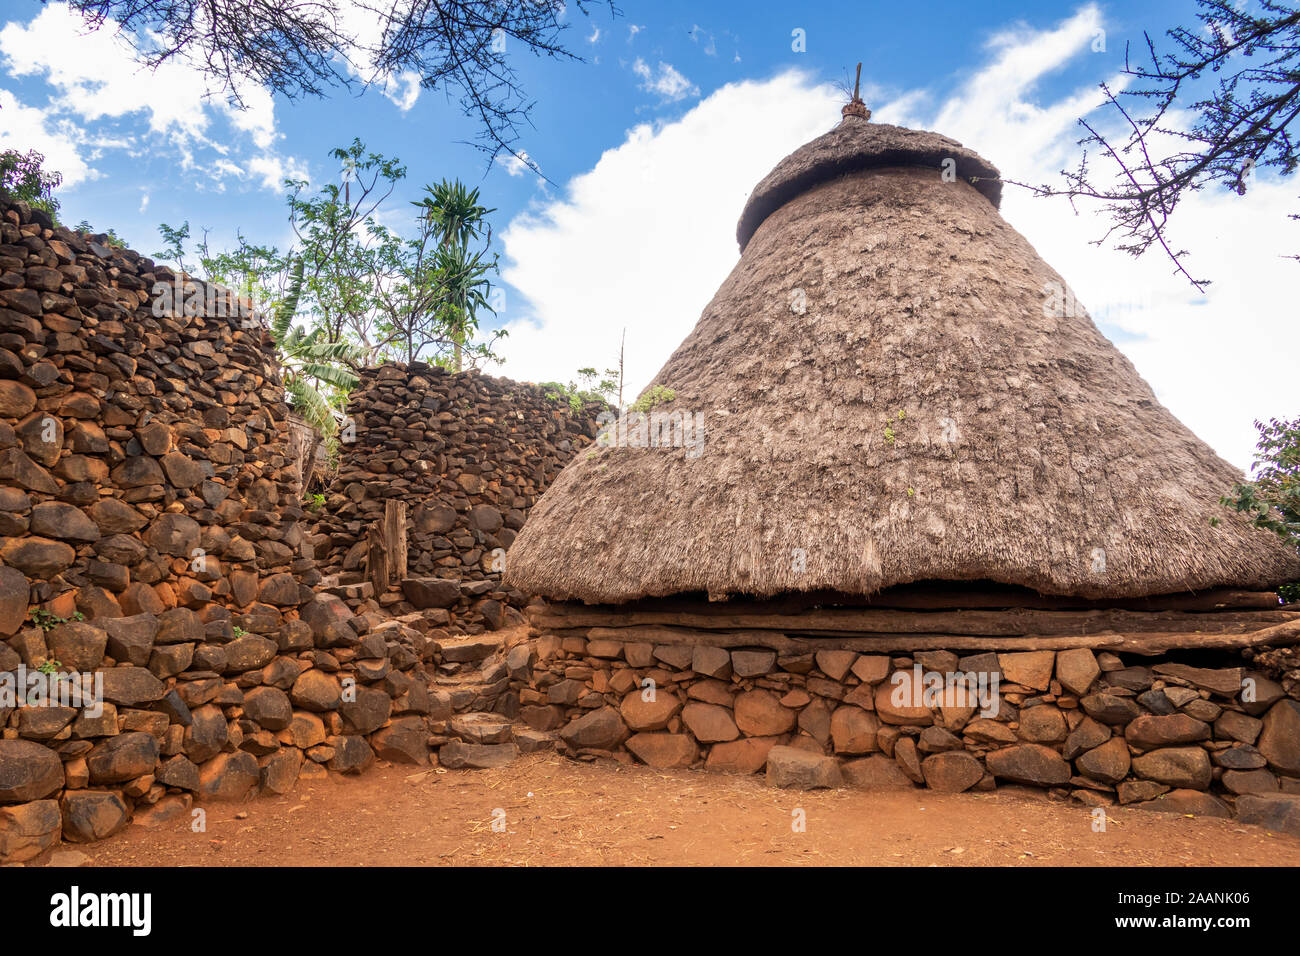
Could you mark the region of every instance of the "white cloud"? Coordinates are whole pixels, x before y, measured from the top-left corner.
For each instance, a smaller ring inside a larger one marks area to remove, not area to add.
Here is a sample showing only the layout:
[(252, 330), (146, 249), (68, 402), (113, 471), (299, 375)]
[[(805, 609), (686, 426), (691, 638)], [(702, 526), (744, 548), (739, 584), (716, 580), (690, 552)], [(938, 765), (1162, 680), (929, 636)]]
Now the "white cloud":
[(692, 41), (698, 45), (702, 39), (706, 38), (706, 42), (702, 48), (704, 53), (709, 56), (716, 56), (717, 52), (715, 40), (714, 36), (706, 31), (696, 23), (688, 33)]
[(141, 190), (141, 200), (138, 211), (141, 215), (147, 210), (151, 197), (148, 190)]
[(526, 296), (535, 321), (509, 317), (510, 338), (504, 340), (505, 374), (534, 381), (567, 380), (582, 366), (608, 367), (616, 360), (621, 330), (627, 326), (627, 380), (633, 390), (645, 385), (696, 321), (700, 311), (736, 261), (735, 224), (749, 189), (792, 147), (824, 131), (827, 116), (838, 114), (839, 97), (831, 88), (815, 86), (803, 73), (790, 72), (763, 83), (746, 82), (727, 85), (670, 124), (635, 126), (625, 143), (604, 153), (593, 169), (569, 182), (564, 197), (516, 219), (505, 230), (503, 278)]
[(499, 154), (496, 162), (503, 167), (510, 176), (515, 177), (523, 176), (531, 171), (529, 164), (531, 159), (526, 151), (520, 150), (518, 155), (507, 153)]
[(44, 168), (48, 171), (58, 171), (62, 174), (64, 187), (74, 187), (84, 182), (98, 178), (99, 173), (88, 164), (88, 150), (84, 149), (86, 139), (79, 129), (46, 115), (44, 111), (23, 104), (9, 91), (0, 88), (0, 148), (14, 149), (24, 153), (33, 148), (45, 157)]
[(591, 35), (586, 38), (588, 43), (593, 44), (598, 42), (602, 34), (598, 25), (593, 24), (593, 31)]
[(276, 191), (283, 191), (283, 181), (287, 178), (298, 180), (305, 180), (309, 179), (306, 167), (295, 159), (271, 155), (272, 156), (255, 156), (247, 162), (247, 173), (259, 178), (264, 188)]
[(699, 89), (670, 64), (660, 61), (656, 70), (649, 67), (642, 58), (638, 57), (632, 64), (632, 70), (642, 80), (641, 89), (654, 93), (667, 101), (678, 101), (688, 96), (698, 96)]
[(629, 42), (639, 33), (645, 29), (643, 25), (629, 24), (628, 41)]
[[(29, 23), (10, 22), (0, 30), (0, 62), (13, 77), (41, 77), (52, 91), (47, 105), (38, 111), (45, 125), (57, 124), (68, 130), (67, 139), (132, 150), (155, 149), (159, 140), (173, 150), (182, 169), (212, 172), (215, 167), (200, 160), (196, 154), (209, 149), (224, 153), (232, 137), (214, 128), (214, 121), (222, 120), (245, 139), (245, 147), (260, 155), (275, 157), (274, 147), (281, 136), (277, 130), (273, 97), (265, 88), (247, 83), (236, 88), (243, 108), (212, 92), (202, 70), (181, 58), (167, 60), (153, 70), (139, 64), (134, 40), (109, 23), (94, 31), (64, 3), (54, 3), (43, 8)], [(101, 131), (135, 118), (144, 120), (150, 142), (146, 147), (135, 134), (108, 136)], [(66, 160), (62, 170), (69, 183), (77, 161)], [(275, 158), (281, 164), (295, 161)]]
[[(628, 337), (627, 391), (631, 396), (647, 384), (685, 335), (737, 260), (734, 225), (750, 188), (786, 154), (836, 123), (842, 96), (805, 73), (786, 72), (769, 80), (730, 84), (714, 92), (675, 122), (635, 127), (589, 171), (571, 180), (562, 196), (516, 218), (504, 231), (504, 277), (525, 299), (524, 315), (508, 315), (505, 374), (532, 380), (568, 380), (577, 367), (612, 365), (624, 326)], [(1221, 454), (1242, 468), (1250, 463), (1255, 440), (1253, 419), (1300, 415), (1293, 375), (1261, 374), (1261, 362), (1293, 337), (1296, 264), (1280, 255), (1297, 247), (1300, 226), (1285, 217), (1295, 206), (1295, 188), (1262, 178), (1244, 198), (1206, 191), (1186, 199), (1173, 224), (1179, 244), (1193, 250), (1193, 272), (1211, 271), (1214, 283), (1202, 297), (1155, 251), (1139, 260), (1093, 243), (1106, 226), (1096, 215), (1073, 215), (1067, 203), (1035, 199), (1011, 185), (1005, 188), (1002, 213), (1063, 274), (1097, 321), (1152, 384), (1161, 401)], [(998, 33), (988, 45), (988, 61), (935, 104), (931, 90), (905, 90), (870, 103), (878, 120), (938, 130), (981, 152), (1009, 178), (1051, 182), (1076, 153), (1077, 118), (1101, 102), (1094, 82), (1045, 102), (1035, 92), (1050, 73), (1087, 55), (1103, 17), (1089, 4), (1053, 28), (1037, 32), (1020, 27)], [(868, 96), (884, 96), (868, 83)], [(637, 60), (643, 80), (650, 69)]]

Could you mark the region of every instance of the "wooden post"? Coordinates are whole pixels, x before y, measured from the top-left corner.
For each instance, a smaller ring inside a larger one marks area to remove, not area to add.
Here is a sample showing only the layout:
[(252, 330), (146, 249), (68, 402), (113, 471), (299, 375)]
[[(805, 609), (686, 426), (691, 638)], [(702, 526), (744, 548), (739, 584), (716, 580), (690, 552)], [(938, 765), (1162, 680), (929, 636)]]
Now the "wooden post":
[(372, 525), (367, 534), (367, 574), (374, 588), (376, 597), (386, 592), (392, 585), (408, 577), (408, 546), (406, 532), (406, 502), (388, 498), (385, 502), (385, 510), (383, 518)]
[(387, 499), (385, 503), (384, 526), (384, 538), (388, 548), (391, 560), (391, 571), (398, 582), (408, 577), (408, 545), (406, 532), (407, 506), (405, 502), (397, 499)]
[(367, 535), (367, 574), (373, 586), (376, 598), (387, 591), (391, 578), (389, 558), (384, 538), (382, 521), (376, 521), (369, 529)]

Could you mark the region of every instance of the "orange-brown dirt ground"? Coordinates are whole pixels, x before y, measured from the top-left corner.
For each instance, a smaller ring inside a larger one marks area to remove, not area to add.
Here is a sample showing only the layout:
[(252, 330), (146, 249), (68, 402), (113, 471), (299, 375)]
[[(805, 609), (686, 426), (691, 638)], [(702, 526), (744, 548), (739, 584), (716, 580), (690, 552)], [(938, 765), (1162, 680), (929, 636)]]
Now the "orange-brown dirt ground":
[[(192, 832), (189, 813), (151, 829), (137, 824), (101, 843), (75, 848), (90, 866), (315, 865), (856, 865), (1300, 865), (1300, 839), (1221, 819), (1193, 818), (1134, 809), (1110, 808), (1105, 832), (1094, 832), (1090, 809), (1019, 791), (952, 795), (931, 792), (783, 791), (767, 787), (761, 778), (569, 761), (554, 754), (536, 754), (497, 770), (469, 771), (381, 767), (358, 777), (303, 783), (289, 796), (206, 806), (206, 832)], [(806, 832), (792, 830), (796, 809), (806, 814)], [(504, 810), (505, 832), (492, 829), (497, 810)]]

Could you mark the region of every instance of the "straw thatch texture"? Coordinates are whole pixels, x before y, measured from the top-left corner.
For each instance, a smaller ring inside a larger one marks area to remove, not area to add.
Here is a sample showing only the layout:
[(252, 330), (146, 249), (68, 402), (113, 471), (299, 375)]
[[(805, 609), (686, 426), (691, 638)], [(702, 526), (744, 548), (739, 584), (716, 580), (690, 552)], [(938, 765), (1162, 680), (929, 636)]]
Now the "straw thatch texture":
[(677, 395), (667, 409), (705, 414), (704, 453), (691, 458), (683, 448), (604, 447), (580, 453), (540, 500), (508, 555), (508, 584), (546, 597), (611, 603), (682, 592), (771, 594), (822, 589), (858, 594), (919, 580), (993, 580), (1055, 594), (1116, 598), (1218, 587), (1269, 588), (1300, 576), (1300, 560), (1271, 533), (1255, 530), (1217, 501), (1241, 476), (1163, 408), (1127, 359), (1104, 338), (1084, 313), (1052, 315), (1045, 290), (1065, 283), (969, 182), (943, 183), (933, 168), (870, 168), (815, 185), (766, 216), (698, 323), (654, 380)]
[(946, 161), (951, 159), (950, 170), (958, 179), (969, 182), (997, 208), (1000, 202), (1002, 186), (998, 170), (983, 158), (954, 140), (936, 133), (876, 123), (849, 115), (835, 128), (801, 147), (776, 166), (753, 190), (739, 220), (737, 237), (742, 252), (762, 221), (791, 199), (817, 184), (840, 176), (873, 168), (912, 166), (931, 168), (937, 178), (944, 170)]

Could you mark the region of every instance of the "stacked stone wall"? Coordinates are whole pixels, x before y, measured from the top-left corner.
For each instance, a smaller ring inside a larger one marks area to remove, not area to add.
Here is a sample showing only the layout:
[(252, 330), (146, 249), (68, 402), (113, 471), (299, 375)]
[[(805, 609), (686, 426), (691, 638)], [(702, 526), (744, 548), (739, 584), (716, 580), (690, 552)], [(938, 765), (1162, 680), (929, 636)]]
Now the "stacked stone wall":
[(871, 789), (925, 786), (941, 791), (990, 790), (1010, 784), (1036, 787), (1092, 807), (1122, 805), (1241, 819), (1300, 834), (1300, 654), (1290, 648), (1255, 651), (1252, 659), (1173, 653), (1149, 659), (1088, 649), (973, 654), (936, 650), (896, 656), (824, 648), (809, 637), (796, 652), (687, 642), (667, 644), (616, 640), (606, 627), (599, 639), (543, 633), (515, 653), (512, 687), (521, 719), (537, 730), (554, 731), (570, 756), (612, 755), (658, 767), (765, 774), (780, 787), (854, 786)]
[[(355, 608), (370, 598), (398, 613), (430, 608), (447, 610), (446, 630), (452, 634), (471, 634), (521, 622), (528, 596), (501, 586), (506, 552), (534, 504), (568, 461), (595, 438), (600, 407), (592, 404), (576, 411), (539, 386), (473, 372), (457, 373), (419, 362), (407, 365), (388, 364), (364, 370), (360, 386), (352, 392), (341, 435), (338, 470), (329, 483), (323, 505), (314, 514), (312, 541), (319, 566)], [(396, 499), (407, 507), (408, 582), (385, 595), (375, 595), (366, 580), (366, 530), (383, 517), (385, 502)]]
[(425, 623), (353, 614), (339, 599), (312, 591), (321, 577), (304, 545), (298, 471), (289, 447), (288, 407), (272, 344), (262, 323), (221, 288), (188, 283), (135, 252), (60, 227), (21, 202), (0, 202), (0, 862), (29, 859), (57, 842), (102, 839), (135, 819), (158, 820), (187, 812), (194, 798), (241, 799), (259, 791), (284, 792), (301, 776), (360, 770), (378, 755), (426, 763), (433, 708), (422, 667), (436, 653)]

